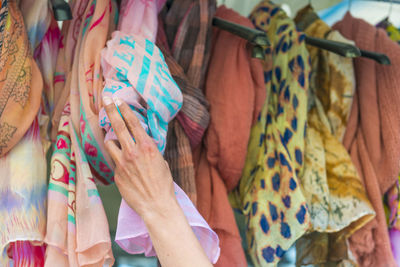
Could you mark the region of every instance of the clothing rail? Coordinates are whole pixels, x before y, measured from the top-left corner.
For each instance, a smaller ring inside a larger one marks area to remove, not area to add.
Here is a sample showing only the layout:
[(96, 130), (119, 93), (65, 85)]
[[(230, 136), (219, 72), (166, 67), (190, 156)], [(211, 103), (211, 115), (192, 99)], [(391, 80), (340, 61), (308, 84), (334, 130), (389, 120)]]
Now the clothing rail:
[(62, 21), (71, 20), (72, 18), (72, 13), (69, 4), (63, 0), (50, 0), (54, 14), (55, 19), (58, 21)]

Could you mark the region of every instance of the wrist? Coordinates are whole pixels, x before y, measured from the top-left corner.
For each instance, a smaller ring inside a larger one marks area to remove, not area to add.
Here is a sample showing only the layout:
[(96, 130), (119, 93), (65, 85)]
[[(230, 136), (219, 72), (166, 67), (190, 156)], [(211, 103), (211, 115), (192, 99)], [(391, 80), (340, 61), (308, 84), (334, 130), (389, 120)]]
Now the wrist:
[(146, 225), (149, 226), (154, 224), (163, 223), (167, 220), (169, 220), (172, 218), (176, 218), (183, 215), (181, 208), (174, 195), (166, 200), (159, 201), (142, 212), (142, 218)]

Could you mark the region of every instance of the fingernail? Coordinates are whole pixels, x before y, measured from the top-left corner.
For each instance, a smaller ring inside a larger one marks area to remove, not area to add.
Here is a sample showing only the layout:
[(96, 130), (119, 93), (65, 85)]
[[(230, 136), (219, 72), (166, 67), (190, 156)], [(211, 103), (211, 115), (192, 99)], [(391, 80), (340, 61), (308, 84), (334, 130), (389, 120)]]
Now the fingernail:
[(103, 97), (103, 102), (105, 105), (109, 105), (113, 102), (111, 98), (107, 96)]
[(122, 104), (121, 100), (117, 97), (114, 96), (113, 99), (114, 103), (118, 106), (120, 106)]

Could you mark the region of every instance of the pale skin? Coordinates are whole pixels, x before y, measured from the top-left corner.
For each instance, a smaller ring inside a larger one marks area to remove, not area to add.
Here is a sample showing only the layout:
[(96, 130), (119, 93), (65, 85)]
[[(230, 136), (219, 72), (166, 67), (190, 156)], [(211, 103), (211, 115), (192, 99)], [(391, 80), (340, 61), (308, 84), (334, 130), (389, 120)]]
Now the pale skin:
[[(173, 180), (168, 166), (153, 140), (149, 137), (128, 105), (119, 99), (104, 97), (103, 101), (106, 111), (119, 141), (107, 141), (105, 145), (108, 152), (116, 164), (115, 173), (115, 182), (122, 197), (132, 209), (138, 213), (146, 224), (151, 239), (159, 260), (163, 267), (185, 267), (189, 266), (207, 267), (212, 266), (200, 244), (193, 232), (176, 199), (173, 186)], [(118, 114), (117, 105), (123, 117)]]

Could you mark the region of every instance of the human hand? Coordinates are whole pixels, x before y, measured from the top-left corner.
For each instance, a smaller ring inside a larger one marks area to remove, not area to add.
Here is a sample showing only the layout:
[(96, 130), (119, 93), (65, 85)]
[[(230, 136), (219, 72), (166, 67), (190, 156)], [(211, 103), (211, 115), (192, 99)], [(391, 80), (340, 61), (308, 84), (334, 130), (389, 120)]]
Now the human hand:
[[(114, 98), (114, 102), (110, 97), (104, 97), (103, 101), (106, 111), (118, 140), (110, 140), (105, 143), (106, 148), (116, 165), (114, 176), (115, 182), (123, 198), (132, 209), (133, 209), (144, 219), (157, 213), (157, 215), (166, 214), (166, 210), (178, 205), (174, 193), (173, 180), (168, 166), (151, 137), (147, 135), (139, 120), (127, 104), (119, 99)], [(123, 117), (121, 117), (115, 105), (117, 105)]]

